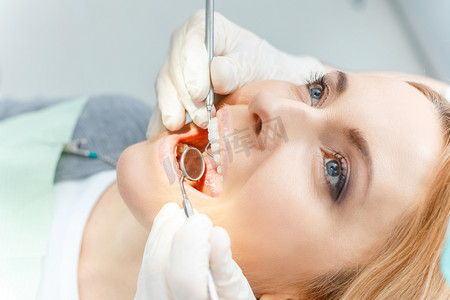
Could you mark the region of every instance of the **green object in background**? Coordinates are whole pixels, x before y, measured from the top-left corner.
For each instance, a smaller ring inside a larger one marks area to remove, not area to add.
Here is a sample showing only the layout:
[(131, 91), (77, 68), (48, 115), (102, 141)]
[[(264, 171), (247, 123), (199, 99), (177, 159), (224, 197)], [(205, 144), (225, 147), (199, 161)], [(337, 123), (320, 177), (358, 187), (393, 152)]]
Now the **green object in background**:
[(0, 299), (19, 300), (35, 299), (37, 293), (49, 237), (53, 208), (53, 182), (55, 170), (64, 144), (70, 141), (79, 116), (87, 101), (87, 97), (81, 97), (70, 101), (62, 102), (40, 110), (11, 117), (0, 122), (0, 295)]

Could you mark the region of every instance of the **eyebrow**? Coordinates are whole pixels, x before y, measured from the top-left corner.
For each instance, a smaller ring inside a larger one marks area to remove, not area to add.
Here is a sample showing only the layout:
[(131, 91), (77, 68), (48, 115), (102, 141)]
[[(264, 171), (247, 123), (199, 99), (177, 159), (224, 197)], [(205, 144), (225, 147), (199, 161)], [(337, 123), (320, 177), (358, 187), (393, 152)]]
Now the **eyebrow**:
[(367, 167), (368, 172), (367, 173), (367, 181), (368, 183), (366, 187), (366, 194), (372, 182), (372, 176), (373, 164), (372, 159), (367, 141), (360, 130), (353, 128), (345, 128), (344, 131), (344, 135), (347, 141), (354, 147), (359, 150), (363, 157), (363, 159)]
[(347, 88), (348, 85), (347, 74), (341, 71), (337, 71), (338, 81), (337, 79), (336, 90), (337, 96), (342, 95), (340, 94), (344, 93)]

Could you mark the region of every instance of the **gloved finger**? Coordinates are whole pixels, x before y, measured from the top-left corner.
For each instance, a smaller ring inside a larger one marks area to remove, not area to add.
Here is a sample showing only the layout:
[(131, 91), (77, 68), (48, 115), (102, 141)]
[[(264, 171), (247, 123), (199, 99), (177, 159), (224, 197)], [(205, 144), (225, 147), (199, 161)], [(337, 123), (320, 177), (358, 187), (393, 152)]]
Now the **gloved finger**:
[(194, 123), (198, 126), (204, 129), (206, 129), (208, 124), (207, 111), (206, 105), (205, 102), (197, 103), (191, 102), (186, 104), (186, 109), (188, 112)]
[(186, 218), (181, 208), (175, 203), (168, 203), (163, 206), (161, 210), (155, 218), (154, 222), (145, 247), (144, 256), (152, 256), (151, 269), (158, 271), (166, 268), (168, 253), (171, 246), (172, 238), (181, 226), (186, 222)]
[(254, 300), (256, 299), (247, 280), (243, 274), (241, 269), (232, 258), (230, 238), (225, 229), (218, 227), (214, 227), (211, 232), (210, 236), (211, 254), (210, 259), (212, 276), (216, 284), (216, 287), (221, 299), (248, 300)]
[(176, 203), (167, 203), (163, 207), (156, 217), (153, 223), (152, 229), (148, 238), (144, 252), (144, 257), (151, 257), (151, 260), (147, 261), (144, 258), (144, 263), (149, 263), (150, 265), (148, 270), (159, 273), (159, 272), (164, 273), (167, 267), (167, 262), (173, 236), (186, 221), (186, 218), (182, 210)]
[[(206, 128), (207, 124), (207, 112), (204, 103), (194, 103), (191, 98), (186, 88), (184, 77), (182, 71), (184, 68), (184, 63), (183, 58), (175, 54), (171, 55), (169, 67), (169, 74), (173, 84), (175, 87), (177, 92), (177, 96), (180, 102), (184, 107), (189, 114), (192, 119), (194, 123), (203, 128)], [(182, 47), (183, 40), (174, 38), (172, 48), (175, 49), (181, 49)], [(164, 120), (164, 112), (163, 114), (163, 122)]]
[(218, 56), (214, 57), (211, 63), (211, 81), (213, 85), (215, 93), (223, 95), (226, 95), (231, 93), (240, 87), (239, 76), (237, 62), (232, 58), (224, 56)]
[(168, 130), (174, 131), (180, 129), (184, 125), (185, 121), (185, 109), (183, 105), (179, 100), (177, 90), (174, 85), (170, 78), (169, 69), (169, 58), (166, 58), (166, 60), (158, 75), (155, 86), (158, 100), (158, 105), (161, 112), (161, 118), (164, 125)]
[(139, 299), (168, 299), (170, 293), (167, 287), (166, 282), (167, 267), (170, 249), (173, 237), (182, 225), (186, 222), (186, 218), (182, 210), (176, 203), (167, 203), (161, 210), (155, 218), (152, 228), (145, 247), (143, 259), (138, 279), (136, 296), (139, 295)]
[(182, 64), (184, 65), (183, 72), (184, 80), (187, 91), (191, 98), (195, 102), (200, 102), (204, 101), (208, 93), (210, 85), (209, 63), (208, 56), (204, 41), (205, 37), (205, 33), (204, 26), (200, 27), (198, 26), (187, 34), (184, 47), (182, 51)]
[[(183, 211), (177, 203), (173, 202), (170, 202), (163, 205), (163, 206), (154, 219), (149, 238), (156, 237), (162, 233), (167, 234), (167, 230), (172, 233), (173, 229), (168, 229), (170, 228), (177, 227), (177, 231), (179, 226), (177, 224), (180, 222), (185, 223), (187, 220), (185, 216)], [(173, 231), (172, 237), (175, 233)]]
[[(201, 102), (206, 99), (212, 80), (211, 70), (209, 64), (209, 60), (205, 42), (205, 9), (199, 9), (188, 22), (188, 26), (192, 28), (186, 36), (184, 54), (186, 61), (184, 72), (184, 76), (186, 83), (186, 87), (191, 97), (194, 102)], [(230, 38), (230, 29), (237, 26), (228, 20), (219, 13), (215, 12), (214, 17), (215, 26), (214, 27), (214, 55), (223, 55), (229, 50), (234, 40)]]
[(198, 214), (191, 217), (186, 223), (174, 236), (170, 256), (168, 275), (168, 283), (173, 296), (175, 300), (188, 299), (199, 300), (208, 299), (207, 276), (209, 268), (209, 257), (210, 251), (209, 238), (212, 225), (211, 221), (204, 215)]

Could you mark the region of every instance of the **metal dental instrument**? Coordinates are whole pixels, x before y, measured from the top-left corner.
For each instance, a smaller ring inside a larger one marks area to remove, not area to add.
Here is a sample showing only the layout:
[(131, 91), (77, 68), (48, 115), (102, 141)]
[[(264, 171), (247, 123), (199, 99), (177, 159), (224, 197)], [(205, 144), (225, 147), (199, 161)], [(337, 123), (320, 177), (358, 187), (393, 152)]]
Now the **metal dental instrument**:
[[(205, 37), (205, 41), (208, 54), (209, 66), (209, 71), (211, 66), (211, 62), (214, 56), (214, 0), (206, 0), (206, 10)], [(211, 111), (214, 104), (214, 94), (212, 84), (210, 81), (210, 86), (209, 93), (206, 100), (206, 105), (208, 116), (208, 125), (211, 119)], [(207, 150), (210, 145), (209, 141), (205, 148), (205, 151), (209, 156), (214, 157), (212, 153)]]
[[(185, 192), (184, 185), (184, 179), (187, 178), (188, 180), (195, 181), (199, 180), (203, 175), (205, 171), (205, 162), (201, 152), (197, 148), (191, 147), (187, 147), (183, 152), (181, 156), (180, 163), (180, 167), (182, 174), (180, 181), (180, 185), (183, 197), (183, 208), (187, 217), (191, 217), (194, 213), (193, 214), (193, 209), (187, 196)], [(211, 300), (219, 300), (216, 287), (212, 277), (211, 271), (209, 268), (208, 273), (208, 288)]]
[[(210, 67), (212, 60), (214, 56), (214, 0), (206, 0), (206, 19), (205, 38), (206, 46), (208, 54), (209, 66)], [(206, 105), (208, 113), (208, 122), (211, 118), (211, 113), (212, 107), (214, 103), (214, 96), (212, 84), (211, 83), (208, 96), (206, 100)]]
[(184, 185), (184, 179), (186, 178), (192, 181), (196, 181), (200, 179), (203, 175), (205, 170), (205, 163), (202, 155), (200, 151), (196, 148), (192, 147), (187, 147), (183, 152), (181, 156), (180, 163), (180, 167), (182, 174), (180, 181), (180, 185), (182, 193), (183, 199), (183, 206), (185, 213), (187, 217), (191, 217), (193, 214), (193, 210), (189, 200), (185, 192)]

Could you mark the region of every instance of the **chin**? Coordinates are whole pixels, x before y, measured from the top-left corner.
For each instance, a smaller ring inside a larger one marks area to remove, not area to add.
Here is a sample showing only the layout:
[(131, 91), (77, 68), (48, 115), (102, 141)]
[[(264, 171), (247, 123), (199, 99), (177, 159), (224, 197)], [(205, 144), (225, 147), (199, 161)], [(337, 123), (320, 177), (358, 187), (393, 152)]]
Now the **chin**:
[(133, 214), (144, 227), (150, 229), (154, 218), (165, 203), (172, 202), (182, 203), (182, 196), (180, 186), (181, 173), (179, 167), (179, 160), (185, 147), (190, 146), (197, 148), (202, 152), (206, 165), (205, 172), (201, 179), (196, 182), (184, 180), (186, 192), (194, 208), (201, 212), (204, 205), (208, 206), (218, 200), (223, 190), (223, 175), (217, 172), (217, 163), (204, 151), (208, 141), (208, 130), (200, 129), (191, 123), (185, 126), (180, 130), (170, 134), (166, 133), (152, 140), (139, 143), (129, 147), (121, 154), (117, 167), (117, 182), (121, 196)]

